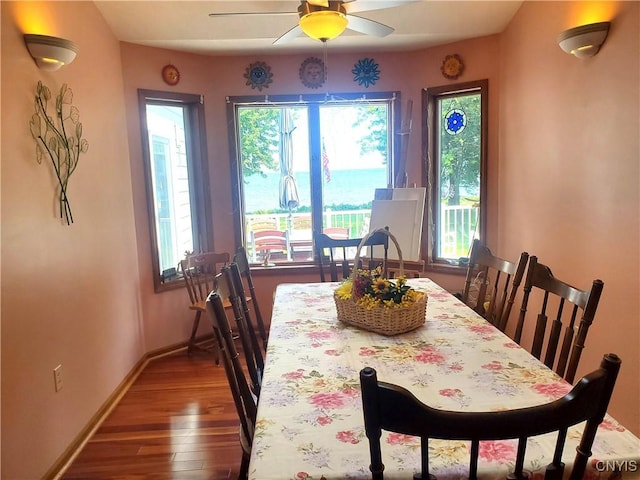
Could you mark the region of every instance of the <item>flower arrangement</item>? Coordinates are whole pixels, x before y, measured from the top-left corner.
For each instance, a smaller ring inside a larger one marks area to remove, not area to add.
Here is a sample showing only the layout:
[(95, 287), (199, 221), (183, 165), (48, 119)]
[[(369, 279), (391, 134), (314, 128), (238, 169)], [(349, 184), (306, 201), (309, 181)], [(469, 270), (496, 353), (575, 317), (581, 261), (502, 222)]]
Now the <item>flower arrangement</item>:
[(336, 296), (342, 300), (349, 300), (353, 298), (356, 304), (369, 310), (379, 307), (391, 309), (406, 308), (412, 306), (415, 302), (424, 298), (425, 293), (419, 292), (407, 285), (405, 276), (401, 276), (394, 280), (383, 278), (381, 266), (379, 266), (372, 270), (358, 269), (355, 274), (344, 281), (335, 291)]
[(390, 336), (408, 332), (422, 326), (425, 322), (427, 298), (426, 293), (417, 291), (409, 286), (406, 279), (402, 274), (403, 270), (402, 252), (397, 240), (387, 228), (380, 228), (371, 232), (361, 240), (354, 261), (354, 265), (359, 265), (361, 249), (372, 236), (381, 233), (386, 234), (393, 242), (397, 249), (401, 276), (393, 280), (384, 278), (382, 268), (378, 267), (371, 270), (353, 269), (349, 278), (344, 281), (334, 292), (334, 299), (338, 320), (344, 323), (377, 333)]

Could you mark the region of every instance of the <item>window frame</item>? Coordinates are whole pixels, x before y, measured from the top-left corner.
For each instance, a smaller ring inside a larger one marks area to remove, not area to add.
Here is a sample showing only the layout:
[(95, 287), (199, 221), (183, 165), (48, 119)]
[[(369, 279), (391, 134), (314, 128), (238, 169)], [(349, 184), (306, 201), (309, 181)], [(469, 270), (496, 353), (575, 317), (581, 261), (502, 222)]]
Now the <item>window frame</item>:
[[(228, 137), (230, 155), (234, 232), (234, 237), (237, 245), (247, 245), (244, 217), (245, 212), (241, 162), (239, 155), (240, 149), (240, 138), (237, 126), (238, 108), (245, 106), (267, 107), (272, 106), (280, 107), (314, 105), (309, 111), (309, 132), (310, 154), (311, 196), (312, 210), (320, 200), (316, 198), (322, 191), (322, 172), (320, 128), (319, 107), (323, 104), (355, 103), (359, 101), (381, 100), (389, 102), (389, 127), (393, 129), (389, 137), (390, 167), (388, 183), (394, 185), (400, 163), (400, 142), (397, 138), (401, 130), (401, 97), (399, 91), (382, 91), (384, 92), (313, 94), (291, 95), (292, 94), (272, 95), (230, 96), (226, 98), (227, 104)], [(284, 263), (278, 263), (268, 269), (283, 269), (308, 265), (315, 265), (315, 261), (293, 261)], [(321, 230), (322, 217), (314, 214), (313, 230)]]
[(158, 246), (158, 233), (156, 229), (156, 212), (152, 180), (151, 157), (146, 109), (147, 105), (185, 106), (185, 142), (192, 224), (194, 252), (213, 251), (213, 224), (210, 197), (204, 106), (204, 101), (202, 95), (142, 89), (138, 89), (138, 100), (141, 130), (142, 153), (144, 168), (147, 209), (149, 223), (152, 269), (155, 293), (182, 287), (183, 283), (182, 277), (178, 275), (170, 279), (163, 280), (160, 270), (160, 258)]
[(480, 165), (480, 220), (478, 232), (479, 238), (484, 240), (486, 236), (488, 201), (487, 193), (488, 173), (488, 78), (469, 82), (423, 88), (422, 93), (422, 119), (423, 167), (423, 185), (427, 186), (427, 203), (423, 225), (423, 238), (421, 250), (421, 255), (426, 261), (426, 269), (431, 271), (456, 272), (461, 273), (466, 272), (467, 266), (464, 262), (458, 262), (436, 256), (436, 240), (438, 236), (438, 225), (436, 221), (439, 215), (439, 195), (437, 178), (440, 168), (438, 160), (438, 137), (439, 131), (436, 105), (437, 99), (475, 92), (480, 93), (481, 117)]

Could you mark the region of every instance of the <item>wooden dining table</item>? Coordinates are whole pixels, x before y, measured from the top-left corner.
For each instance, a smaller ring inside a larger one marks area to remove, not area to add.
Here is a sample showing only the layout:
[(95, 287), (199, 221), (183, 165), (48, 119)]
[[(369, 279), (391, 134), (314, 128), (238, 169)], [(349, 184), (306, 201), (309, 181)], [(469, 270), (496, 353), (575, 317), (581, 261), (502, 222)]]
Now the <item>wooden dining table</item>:
[[(422, 328), (389, 338), (338, 322), (333, 296), (337, 283), (279, 284), (275, 295), (264, 374), (249, 468), (249, 478), (254, 480), (287, 479), (370, 479), (368, 441), (365, 435), (358, 373), (366, 366), (376, 368), (379, 380), (404, 386), (425, 403), (436, 408), (461, 411), (484, 411), (525, 407), (552, 401), (568, 392), (571, 386), (504, 334), (429, 278), (408, 279), (409, 285), (428, 294), (426, 320)], [(622, 478), (640, 478), (640, 440), (608, 414), (596, 436), (586, 478), (608, 478), (616, 470), (622, 470)], [(382, 445), (386, 479), (409, 478), (420, 470), (420, 439), (383, 431)], [(439, 479), (468, 478), (468, 441), (432, 441), (430, 445), (430, 469)], [(480, 443), (479, 479), (504, 479), (512, 469), (518, 440), (484, 442)], [(550, 434), (529, 439), (525, 467), (537, 476), (551, 460), (556, 435)], [(579, 425), (569, 430), (563, 460), (570, 468), (581, 433)]]

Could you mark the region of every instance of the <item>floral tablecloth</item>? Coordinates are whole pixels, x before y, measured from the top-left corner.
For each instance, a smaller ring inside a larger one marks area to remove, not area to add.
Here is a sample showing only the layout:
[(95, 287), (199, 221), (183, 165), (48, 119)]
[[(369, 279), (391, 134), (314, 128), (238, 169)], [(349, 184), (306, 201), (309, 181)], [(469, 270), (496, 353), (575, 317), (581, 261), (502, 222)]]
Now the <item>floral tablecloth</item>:
[[(523, 349), (428, 278), (410, 279), (409, 284), (428, 293), (426, 324), (415, 331), (393, 337), (386, 337), (343, 324), (337, 320), (332, 293), (338, 284), (279, 284), (275, 297), (265, 369), (249, 473), (249, 479), (370, 479), (368, 442), (364, 431), (358, 372), (365, 366), (376, 368), (379, 379), (404, 386), (430, 406), (449, 410), (478, 411), (523, 407), (547, 402), (565, 394), (571, 387)], [(587, 478), (608, 478), (617, 465), (624, 470), (624, 478), (640, 477), (640, 440), (608, 416), (597, 433)], [(383, 431), (382, 444), (386, 478), (410, 478), (419, 468), (420, 447), (418, 438)], [(431, 440), (430, 445), (430, 468), (439, 479), (468, 478), (468, 442)], [(486, 441), (480, 444), (479, 479), (504, 479), (513, 466), (517, 441)], [(530, 439), (527, 450), (527, 468), (535, 473), (533, 478), (542, 478), (544, 468), (551, 460), (555, 439), (554, 434)], [(575, 428), (568, 435), (564, 461), (571, 465), (581, 432)]]

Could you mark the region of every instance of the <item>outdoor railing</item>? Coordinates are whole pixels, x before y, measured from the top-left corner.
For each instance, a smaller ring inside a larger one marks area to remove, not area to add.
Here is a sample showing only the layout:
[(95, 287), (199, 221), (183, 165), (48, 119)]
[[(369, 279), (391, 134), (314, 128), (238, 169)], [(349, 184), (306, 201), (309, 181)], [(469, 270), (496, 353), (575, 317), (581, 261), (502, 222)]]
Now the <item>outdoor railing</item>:
[[(445, 206), (441, 210), (442, 227), (439, 238), (441, 255), (445, 258), (456, 258), (468, 255), (469, 246), (475, 235), (479, 209), (475, 206)], [(252, 230), (273, 229), (289, 232), (289, 237), (300, 240), (302, 235), (311, 240), (312, 236), (310, 217), (310, 213), (293, 212), (291, 214), (285, 213), (249, 214), (245, 216), (245, 230), (248, 254), (252, 255), (252, 246), (250, 240)], [(360, 210), (342, 210), (338, 211), (326, 210), (323, 214), (323, 228), (332, 227), (340, 227), (349, 228), (349, 238), (358, 238), (368, 233), (371, 214), (371, 210), (364, 209)]]
[(475, 206), (464, 205), (452, 206), (442, 205), (441, 212), (441, 225), (444, 227), (440, 229), (440, 256), (444, 258), (457, 259), (461, 257), (467, 257), (469, 253), (469, 248), (473, 240), (477, 235), (477, 229), (479, 208)]

